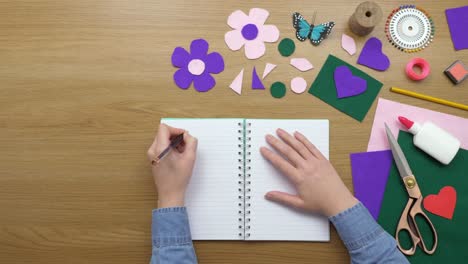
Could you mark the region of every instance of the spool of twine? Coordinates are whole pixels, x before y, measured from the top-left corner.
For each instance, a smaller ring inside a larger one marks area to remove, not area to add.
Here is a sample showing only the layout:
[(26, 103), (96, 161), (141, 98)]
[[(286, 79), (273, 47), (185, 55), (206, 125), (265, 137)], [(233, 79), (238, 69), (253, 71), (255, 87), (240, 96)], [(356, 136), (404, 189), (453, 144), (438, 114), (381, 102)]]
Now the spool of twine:
[(349, 26), (352, 32), (360, 36), (364, 36), (372, 32), (375, 26), (378, 24), (382, 17), (382, 11), (379, 5), (374, 2), (368, 1), (362, 3), (358, 5), (355, 11), (349, 20)]

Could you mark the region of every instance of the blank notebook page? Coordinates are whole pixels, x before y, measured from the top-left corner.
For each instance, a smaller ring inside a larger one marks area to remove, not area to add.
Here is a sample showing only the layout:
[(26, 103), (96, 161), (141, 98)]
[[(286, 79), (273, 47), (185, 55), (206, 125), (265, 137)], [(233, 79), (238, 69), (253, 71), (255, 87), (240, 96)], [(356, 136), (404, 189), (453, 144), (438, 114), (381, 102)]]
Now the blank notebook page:
[(297, 211), (269, 201), (263, 197), (268, 191), (275, 190), (283, 191), (294, 194), (296, 193), (294, 188), (289, 181), (266, 160), (264, 159), (259, 150), (261, 146), (266, 146), (270, 148), (266, 142), (265, 135), (270, 134), (276, 136), (276, 129), (281, 128), (291, 133), (298, 131), (305, 135), (324, 155), (328, 160), (329, 154), (329, 124), (328, 120), (276, 120), (248, 119), (246, 123), (250, 123), (251, 137), (250, 144), (251, 160), (250, 167), (251, 177), (250, 222), (249, 239), (254, 240), (290, 240), (313, 241), (329, 241), (329, 222), (327, 218), (322, 216)]
[(198, 150), (194, 170), (186, 194), (186, 205), (189, 217), (192, 236), (193, 240), (230, 240), (239, 239), (239, 186), (238, 137), (239, 123), (244, 121), (241, 119), (162, 119), (161, 122), (171, 126), (185, 129), (198, 139)]

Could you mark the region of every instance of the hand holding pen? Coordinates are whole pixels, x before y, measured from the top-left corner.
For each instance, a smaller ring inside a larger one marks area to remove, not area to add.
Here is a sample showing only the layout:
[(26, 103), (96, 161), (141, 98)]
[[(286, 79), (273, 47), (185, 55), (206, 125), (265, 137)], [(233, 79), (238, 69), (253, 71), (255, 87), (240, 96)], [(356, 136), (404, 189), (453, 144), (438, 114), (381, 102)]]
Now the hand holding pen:
[(191, 177), (196, 155), (197, 143), (197, 139), (184, 130), (178, 128), (174, 128), (162, 123), (154, 140), (148, 151), (148, 157), (152, 164), (152, 171), (154, 180), (158, 194), (158, 207), (173, 207), (184, 206), (185, 192)]

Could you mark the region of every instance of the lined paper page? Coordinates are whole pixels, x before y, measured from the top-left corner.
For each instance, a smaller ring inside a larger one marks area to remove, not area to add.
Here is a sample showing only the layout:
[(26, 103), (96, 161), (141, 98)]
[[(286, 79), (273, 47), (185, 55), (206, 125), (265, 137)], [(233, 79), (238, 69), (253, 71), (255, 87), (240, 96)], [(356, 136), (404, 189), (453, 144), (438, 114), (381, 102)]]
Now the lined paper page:
[(328, 159), (329, 155), (329, 124), (328, 120), (272, 120), (250, 119), (246, 122), (251, 124), (251, 146), (250, 150), (251, 154), (251, 186), (250, 213), (250, 240), (290, 240), (313, 241), (329, 241), (329, 223), (326, 217), (300, 212), (266, 200), (263, 196), (269, 191), (274, 190), (278, 190), (296, 194), (294, 188), (282, 174), (278, 171), (266, 160), (262, 157), (259, 151), (261, 146), (265, 146), (269, 147), (265, 139), (266, 134), (276, 135), (276, 129), (281, 128), (291, 133), (298, 131), (305, 135)]
[(244, 121), (240, 119), (162, 119), (162, 122), (171, 126), (186, 129), (192, 135), (198, 138), (198, 146), (196, 162), (193, 173), (186, 195), (186, 205), (189, 216), (192, 235), (193, 240), (228, 240), (239, 239), (239, 189), (238, 146), (239, 142), (238, 123)]

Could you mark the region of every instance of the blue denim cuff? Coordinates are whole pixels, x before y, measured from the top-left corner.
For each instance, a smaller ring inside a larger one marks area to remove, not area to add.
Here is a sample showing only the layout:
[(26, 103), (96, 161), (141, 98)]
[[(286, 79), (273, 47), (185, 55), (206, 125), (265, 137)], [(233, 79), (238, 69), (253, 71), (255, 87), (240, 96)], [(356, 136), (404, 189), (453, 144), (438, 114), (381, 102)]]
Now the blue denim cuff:
[(360, 201), (358, 204), (341, 212), (336, 215), (328, 218), (335, 227), (341, 238), (344, 244), (348, 249), (350, 251), (358, 249), (376, 240), (380, 235), (384, 234), (384, 230), (378, 225), (369, 212)]
[(188, 218), (187, 212), (185, 207), (170, 207), (168, 208), (162, 208), (153, 210), (152, 215), (152, 236), (153, 246), (156, 247), (177, 246), (191, 244), (192, 242)]

